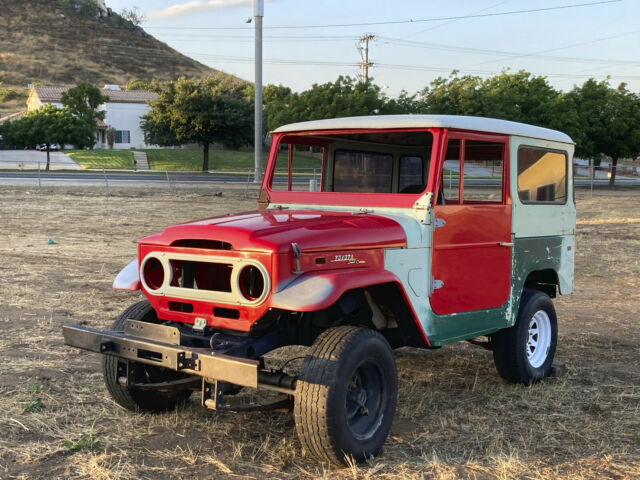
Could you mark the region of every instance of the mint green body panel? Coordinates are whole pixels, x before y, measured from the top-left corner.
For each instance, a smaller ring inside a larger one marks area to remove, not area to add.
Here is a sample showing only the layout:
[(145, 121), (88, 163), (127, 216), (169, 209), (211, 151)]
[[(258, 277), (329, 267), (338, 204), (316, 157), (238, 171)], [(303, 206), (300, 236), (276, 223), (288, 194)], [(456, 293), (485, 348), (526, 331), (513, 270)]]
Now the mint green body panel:
[[(526, 278), (531, 272), (550, 269), (557, 273), (563, 270), (563, 261), (568, 261), (568, 256), (562, 254), (569, 246), (573, 252), (572, 237), (564, 236), (550, 236), (550, 237), (516, 238), (512, 250), (512, 269), (511, 286), (509, 296), (505, 304), (498, 308), (451, 314), (441, 316), (429, 311), (426, 333), (432, 346), (439, 346), (450, 343), (492, 333), (498, 330), (512, 326), (515, 322), (519, 307), (520, 299)], [(573, 269), (572, 254), (570, 269)]]

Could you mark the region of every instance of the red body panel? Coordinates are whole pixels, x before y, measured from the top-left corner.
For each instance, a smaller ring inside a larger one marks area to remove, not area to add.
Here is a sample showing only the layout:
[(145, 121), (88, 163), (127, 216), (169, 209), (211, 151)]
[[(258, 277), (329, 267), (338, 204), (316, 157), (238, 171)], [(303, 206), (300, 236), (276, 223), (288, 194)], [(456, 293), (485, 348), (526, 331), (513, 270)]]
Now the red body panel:
[[(511, 231), (512, 207), (509, 191), (509, 141), (508, 136), (467, 132), (445, 132), (446, 139), (480, 140), (503, 143), (503, 187), (501, 202), (464, 202), (464, 183), (459, 184), (459, 200), (451, 204), (434, 206), (434, 218), (444, 220), (444, 226), (435, 229), (433, 237), (432, 271), (433, 279), (443, 281), (442, 288), (435, 290), (430, 299), (432, 310), (439, 315), (500, 307), (507, 301), (510, 290), (511, 274)], [(446, 144), (444, 140), (440, 144), (441, 152), (432, 173), (438, 179), (442, 178), (441, 174)]]
[(435, 217), (445, 221), (445, 225), (434, 232), (433, 267), (433, 278), (443, 282), (444, 286), (433, 293), (430, 300), (433, 311), (439, 315), (498, 307), (506, 302), (510, 289), (511, 257), (509, 246), (500, 246), (500, 242), (510, 243), (511, 213), (511, 205), (492, 205), (458, 205), (436, 206), (434, 211)]
[[(272, 289), (264, 303), (254, 306), (220, 304), (211, 302), (190, 300), (186, 302), (193, 306), (193, 312), (174, 311), (169, 308), (169, 302), (185, 302), (184, 299), (153, 295), (143, 289), (145, 295), (160, 317), (165, 320), (194, 323), (196, 317), (205, 318), (210, 327), (241, 331), (249, 331), (252, 325), (271, 307), (272, 295), (301, 276), (295, 273), (296, 263), (293, 257), (291, 243), (296, 242), (301, 249), (300, 262), (300, 271), (331, 276), (337, 271), (349, 270), (378, 271), (384, 267), (384, 248), (406, 246), (404, 230), (397, 222), (381, 216), (335, 212), (275, 210), (260, 211), (207, 219), (169, 227), (159, 234), (144, 238), (139, 241), (139, 266), (149, 252), (171, 252), (187, 254), (242, 258), (260, 261), (270, 274)], [(214, 240), (231, 243), (233, 250), (219, 250), (170, 246), (178, 240)], [(333, 293), (338, 296), (351, 287), (356, 278), (369, 278), (369, 285), (373, 279), (367, 274), (360, 276), (341, 275)], [(220, 318), (213, 314), (214, 307), (233, 308), (239, 312), (239, 319)]]
[(218, 240), (230, 243), (235, 251), (289, 252), (293, 241), (304, 251), (329, 251), (347, 249), (365, 249), (383, 247), (404, 246), (405, 236), (403, 229), (397, 222), (381, 216), (309, 210), (261, 210), (259, 211), (211, 218), (183, 224), (166, 228), (162, 233), (141, 239), (140, 244), (169, 246), (177, 240), (190, 239)]

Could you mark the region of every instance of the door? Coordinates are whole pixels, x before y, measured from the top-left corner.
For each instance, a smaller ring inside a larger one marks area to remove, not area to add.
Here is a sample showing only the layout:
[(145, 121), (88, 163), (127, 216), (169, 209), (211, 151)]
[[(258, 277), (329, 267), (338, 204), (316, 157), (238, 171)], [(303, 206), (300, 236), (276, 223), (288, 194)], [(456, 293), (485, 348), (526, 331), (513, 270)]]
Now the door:
[(508, 136), (448, 133), (444, 158), (440, 160), (440, 180), (439, 184), (442, 194), (436, 196), (439, 200), (434, 208), (433, 259), (432, 267), (433, 291), (430, 301), (432, 310), (439, 315), (501, 307), (509, 298), (511, 275), (511, 205), (508, 182)]

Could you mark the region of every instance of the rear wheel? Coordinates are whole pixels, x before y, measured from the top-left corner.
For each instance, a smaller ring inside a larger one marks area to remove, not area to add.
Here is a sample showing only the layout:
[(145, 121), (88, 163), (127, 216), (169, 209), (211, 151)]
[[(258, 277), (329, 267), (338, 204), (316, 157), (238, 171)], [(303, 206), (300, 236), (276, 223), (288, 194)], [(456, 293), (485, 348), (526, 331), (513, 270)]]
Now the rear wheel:
[[(137, 411), (159, 412), (172, 410), (179, 404), (185, 401), (191, 395), (191, 390), (186, 390), (171, 392), (160, 392), (152, 390), (144, 390), (139, 388), (123, 386), (118, 382), (118, 378), (126, 375), (126, 360), (120, 360), (115, 356), (103, 355), (102, 370), (106, 387), (114, 401), (128, 410)], [(130, 370), (129, 374), (133, 376), (134, 383), (158, 383), (176, 380), (184, 378), (183, 374), (162, 368), (135, 362), (130, 362)], [(116, 320), (112, 326), (112, 330), (123, 331), (125, 320), (130, 319), (154, 323), (158, 323), (158, 319), (151, 305), (146, 301), (141, 301), (127, 308)]]
[(519, 310), (515, 325), (510, 328), (502, 330), (492, 335), (494, 361), (499, 374), (508, 381), (528, 385), (536, 383), (549, 374), (555, 353), (557, 342), (557, 320), (555, 310), (552, 302), (548, 295), (540, 291), (525, 289), (522, 296)]
[(296, 429), (304, 450), (312, 456), (335, 464), (344, 465), (351, 456), (356, 462), (361, 462), (379, 453), (391, 427), (397, 399), (397, 374), (393, 354), (387, 340), (377, 332), (369, 329), (346, 326), (329, 329), (322, 333), (314, 343), (305, 359), (297, 382), (294, 409)]

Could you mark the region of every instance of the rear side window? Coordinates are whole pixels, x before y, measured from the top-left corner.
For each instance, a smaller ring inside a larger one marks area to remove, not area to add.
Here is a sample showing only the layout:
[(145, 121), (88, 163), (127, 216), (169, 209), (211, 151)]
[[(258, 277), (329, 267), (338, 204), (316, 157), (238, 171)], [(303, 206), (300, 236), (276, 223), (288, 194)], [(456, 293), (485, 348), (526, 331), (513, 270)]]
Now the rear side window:
[(340, 192), (385, 193), (390, 193), (392, 189), (393, 167), (393, 158), (390, 154), (356, 151), (336, 150), (334, 160), (334, 180), (333, 191)]
[(518, 151), (518, 195), (521, 202), (526, 203), (565, 204), (566, 200), (567, 154), (563, 152), (531, 147), (520, 147)]

